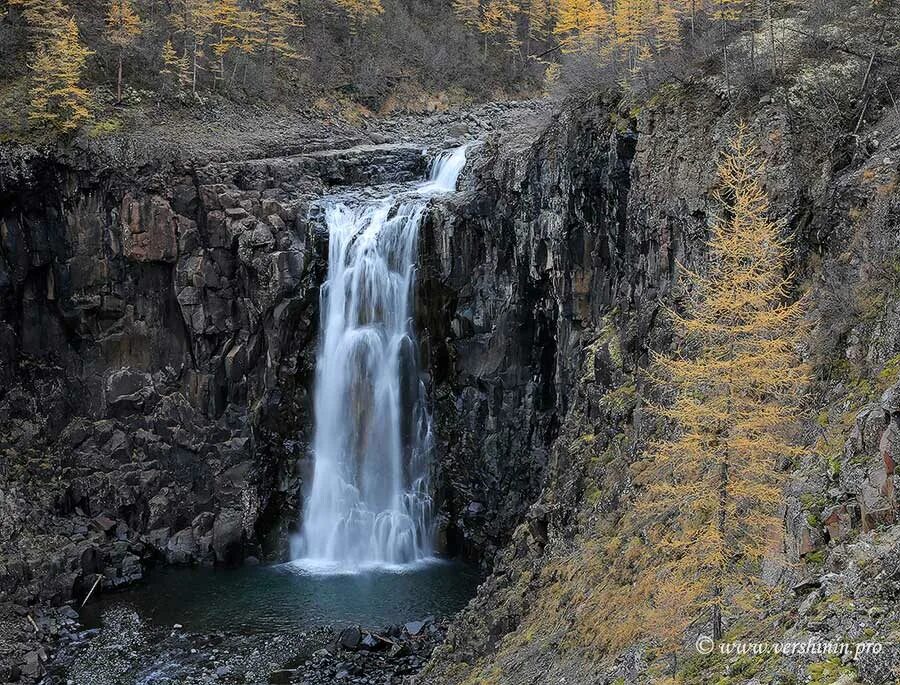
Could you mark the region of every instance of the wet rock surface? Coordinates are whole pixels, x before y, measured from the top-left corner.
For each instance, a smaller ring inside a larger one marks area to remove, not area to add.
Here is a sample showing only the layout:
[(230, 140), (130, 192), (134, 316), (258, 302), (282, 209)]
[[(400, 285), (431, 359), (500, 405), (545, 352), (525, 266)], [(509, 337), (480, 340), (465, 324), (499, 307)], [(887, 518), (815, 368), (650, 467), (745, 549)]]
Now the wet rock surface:
[(102, 628), (86, 630), (68, 629), (60, 632), (55, 651), (37, 650), (30, 654), (18, 678), (43, 677), (49, 683), (80, 685), (121, 685), (143, 683), (157, 685), (231, 683), (235, 684), (300, 683), (311, 685), (338, 683), (365, 685), (401, 685), (406, 677), (417, 672), (446, 634), (447, 622), (426, 617), (413, 635), (404, 626), (394, 625), (371, 630), (353, 626), (342, 628), (327, 627), (292, 633), (239, 633), (227, 631), (200, 633), (188, 630), (179, 624), (161, 628), (125, 604), (104, 610)]

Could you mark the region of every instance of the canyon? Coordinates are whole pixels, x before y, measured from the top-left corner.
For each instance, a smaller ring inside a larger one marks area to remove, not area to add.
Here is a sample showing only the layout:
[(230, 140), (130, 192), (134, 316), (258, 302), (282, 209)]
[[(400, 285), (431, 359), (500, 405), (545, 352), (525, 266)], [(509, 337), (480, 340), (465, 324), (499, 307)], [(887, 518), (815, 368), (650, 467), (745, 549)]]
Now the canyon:
[[(653, 682), (640, 644), (623, 655), (607, 654), (583, 609), (607, 569), (590, 544), (613, 538), (634, 490), (632, 470), (652, 430), (642, 406), (643, 371), (652, 352), (674, 346), (665, 308), (680, 297), (678, 273), (704, 264), (706, 231), (715, 211), (715, 156), (743, 118), (768, 161), (767, 189), (794, 245), (794, 268), (810, 302), (813, 336), (805, 354), (819, 368), (806, 437), (811, 449), (823, 440), (828, 456), (793, 465), (784, 504), (787, 554), (797, 564), (779, 581), (794, 589), (777, 608), (793, 631), (822, 634), (894, 633), (899, 585), (894, 464), (900, 432), (896, 361), (900, 355), (900, 293), (896, 279), (900, 130), (888, 111), (869, 134), (829, 141), (789, 126), (777, 104), (765, 99), (738, 112), (716, 93), (696, 86), (627, 113), (601, 97), (559, 110), (546, 100), (496, 104), (358, 127), (312, 127), (281, 142), (179, 151), (125, 141), (65, 155), (4, 149), (0, 158), (0, 479), (0, 627), (8, 637), (0, 650), (0, 675), (35, 683), (51, 667), (59, 638), (76, 632), (77, 608), (98, 584), (104, 594), (133, 585), (153, 567), (175, 565), (231, 566), (284, 561), (305, 514), (303, 493), (312, 476), (313, 404), (321, 287), (328, 270), (328, 233), (315, 201), (340, 189), (415, 183), (445, 149), (473, 141), (456, 193), (429, 202), (419, 225), (413, 319), (433, 429), (434, 548), (480, 565), (487, 575), (470, 604), (437, 631), (447, 636), (415, 677), (421, 683)], [(854, 665), (865, 683), (885, 682), (897, 660), (894, 648)]]

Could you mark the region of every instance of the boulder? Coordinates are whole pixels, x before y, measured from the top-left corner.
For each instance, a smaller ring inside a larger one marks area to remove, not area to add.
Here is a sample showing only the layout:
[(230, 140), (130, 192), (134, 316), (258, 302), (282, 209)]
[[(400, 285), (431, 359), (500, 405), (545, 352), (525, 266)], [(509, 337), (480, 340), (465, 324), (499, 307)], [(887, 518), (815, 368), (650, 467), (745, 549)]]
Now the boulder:
[(355, 651), (360, 648), (363, 638), (363, 634), (359, 627), (348, 627), (341, 631), (338, 640), (339, 645), (344, 649)]

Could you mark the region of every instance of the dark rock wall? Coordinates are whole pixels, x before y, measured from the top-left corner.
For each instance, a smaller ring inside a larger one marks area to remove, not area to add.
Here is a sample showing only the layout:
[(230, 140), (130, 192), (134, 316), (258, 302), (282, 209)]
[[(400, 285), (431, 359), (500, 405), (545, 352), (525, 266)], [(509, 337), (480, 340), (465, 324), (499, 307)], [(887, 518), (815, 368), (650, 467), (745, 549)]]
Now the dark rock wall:
[[(365, 167), (345, 158), (337, 172), (328, 171), (334, 164), (315, 155), (297, 160), (157, 170), (130, 177), (90, 172), (38, 159), (21, 177), (5, 177), (0, 205), (0, 338), (3, 352), (0, 362), (4, 494), (2, 543), (15, 545), (4, 558), (5, 591), (39, 593), (48, 546), (59, 550), (58, 566), (78, 579), (79, 587), (65, 587), (61, 600), (93, 583), (94, 572), (104, 572), (113, 586), (140, 573), (140, 564), (125, 569), (123, 558), (159, 556), (173, 562), (235, 563), (248, 556), (276, 552), (267, 536), (297, 508), (296, 458), (305, 453), (323, 241), (306, 219), (305, 199), (320, 192), (327, 173), (365, 173)], [(85, 546), (98, 549), (99, 561), (81, 564)]]
[[(559, 117), (533, 142), (501, 141), (477, 173), (478, 195), (447, 220), (432, 240), (442, 261), (432, 267), (440, 283), (456, 282), (446, 302), (454, 317), (438, 367), (454, 369), (438, 387), (439, 436), (468, 435), (441, 460), (457, 494), (469, 492), (491, 512), (478, 527), (460, 500), (455, 509), (460, 538), (506, 540), (493, 558), (493, 570), (470, 605), (454, 619), (446, 639), (417, 683), (655, 682), (640, 644), (621, 654), (605, 652), (606, 638), (592, 626), (591, 616), (614, 611), (596, 590), (610, 570), (603, 560), (604, 544), (638, 532), (619, 529), (634, 494), (633, 478), (651, 427), (641, 407), (641, 369), (652, 349), (669, 349), (672, 343), (662, 305), (680, 305), (679, 265), (703, 269), (708, 222), (716, 215), (716, 162), (741, 119), (766, 162), (765, 185), (794, 249), (797, 294), (807, 293), (811, 331), (805, 353), (815, 370), (809, 414), (803, 438), (810, 454), (793, 465), (785, 496), (786, 548), (791, 565), (778, 580), (789, 587), (805, 575), (822, 576), (820, 592), (803, 606), (795, 595), (781, 599), (771, 610), (799, 617), (791, 629), (803, 635), (822, 629), (809, 612), (810, 602), (836, 592), (859, 604), (852, 612), (828, 616), (834, 640), (869, 624), (866, 611), (897, 591), (887, 571), (896, 558), (896, 386), (900, 363), (897, 309), (900, 285), (893, 268), (900, 254), (897, 183), (900, 130), (889, 120), (858, 139), (824, 140), (794, 126), (772, 101), (738, 109), (700, 87), (655, 98), (631, 122), (599, 102)], [(860, 662), (860, 674), (883, 670), (890, 657)], [(785, 666), (797, 678), (805, 677), (807, 664), (798, 660)], [(884, 614), (876, 629), (888, 634), (893, 619)], [(499, 517), (507, 524), (496, 538), (492, 526)], [(477, 489), (479, 481), (493, 484), (490, 492)], [(456, 454), (480, 456), (454, 463)]]

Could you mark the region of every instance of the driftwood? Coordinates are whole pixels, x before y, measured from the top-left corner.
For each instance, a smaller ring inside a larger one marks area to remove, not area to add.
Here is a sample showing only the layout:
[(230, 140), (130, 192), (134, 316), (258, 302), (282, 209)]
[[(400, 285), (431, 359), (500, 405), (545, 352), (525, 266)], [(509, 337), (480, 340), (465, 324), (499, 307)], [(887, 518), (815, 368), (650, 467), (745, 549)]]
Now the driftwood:
[(83, 608), (91, 597), (94, 592), (101, 581), (103, 576), (98, 574), (98, 576), (95, 582), (81, 604), (81, 608)]

